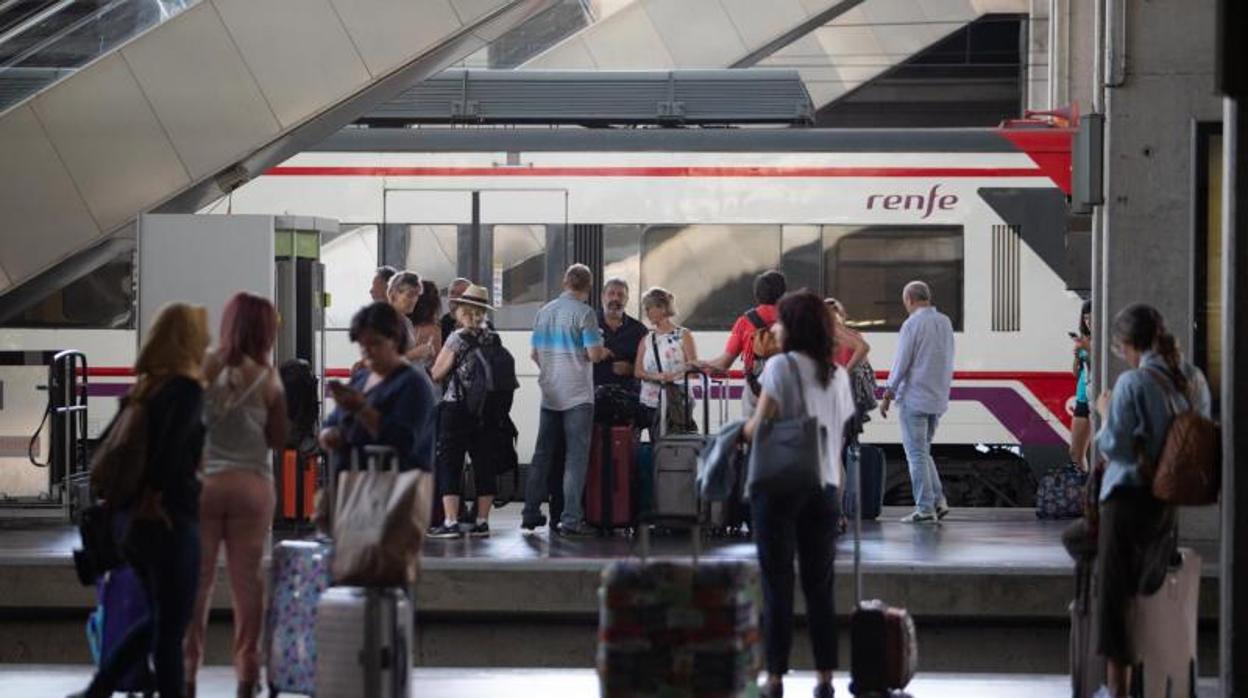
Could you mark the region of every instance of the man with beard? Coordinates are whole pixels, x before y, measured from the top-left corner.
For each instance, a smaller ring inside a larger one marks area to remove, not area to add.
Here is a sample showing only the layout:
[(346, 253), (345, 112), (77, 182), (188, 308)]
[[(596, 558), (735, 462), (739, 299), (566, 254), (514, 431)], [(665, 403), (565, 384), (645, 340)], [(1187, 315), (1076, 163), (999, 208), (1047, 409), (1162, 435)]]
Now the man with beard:
[(594, 365), (594, 384), (596, 389), (609, 385), (620, 386), (635, 394), (639, 392), (638, 383), (634, 376), (634, 367), (640, 341), (647, 335), (646, 326), (626, 313), (630, 290), (626, 281), (617, 277), (606, 281), (602, 293), (602, 307), (598, 313), (598, 323), (603, 335), (609, 359)]

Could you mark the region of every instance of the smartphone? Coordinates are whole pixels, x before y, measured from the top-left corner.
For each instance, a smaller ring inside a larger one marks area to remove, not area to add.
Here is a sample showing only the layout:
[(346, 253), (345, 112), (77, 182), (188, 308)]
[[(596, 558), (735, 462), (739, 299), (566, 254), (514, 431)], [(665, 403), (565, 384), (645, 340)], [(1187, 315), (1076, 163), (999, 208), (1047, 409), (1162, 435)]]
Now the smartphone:
[(1076, 342), (1079, 338), (1079, 336), (1077, 333), (1068, 331), (1068, 335), (1072, 340), (1076, 340)]

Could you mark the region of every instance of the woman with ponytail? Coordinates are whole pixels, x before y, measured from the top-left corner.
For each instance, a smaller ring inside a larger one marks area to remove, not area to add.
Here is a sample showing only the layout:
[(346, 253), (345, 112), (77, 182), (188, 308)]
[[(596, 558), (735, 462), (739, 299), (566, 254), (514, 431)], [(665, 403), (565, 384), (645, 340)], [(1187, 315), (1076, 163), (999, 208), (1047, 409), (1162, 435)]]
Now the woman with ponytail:
[(1175, 509), (1154, 498), (1139, 465), (1142, 458), (1157, 461), (1173, 416), (1171, 402), (1210, 415), (1210, 394), (1205, 377), (1197, 368), (1185, 361), (1159, 310), (1139, 303), (1120, 311), (1111, 328), (1113, 353), (1131, 367), (1119, 376), (1112, 392), (1102, 393), (1096, 406), (1103, 425), (1096, 438), (1099, 451), (1106, 461), (1101, 487), (1097, 554), (1099, 653), (1107, 659), (1107, 685), (1098, 696), (1126, 696), (1130, 682), (1130, 668), (1136, 655), (1126, 628), (1127, 609), (1134, 595), (1154, 593), (1161, 585), (1178, 542)]

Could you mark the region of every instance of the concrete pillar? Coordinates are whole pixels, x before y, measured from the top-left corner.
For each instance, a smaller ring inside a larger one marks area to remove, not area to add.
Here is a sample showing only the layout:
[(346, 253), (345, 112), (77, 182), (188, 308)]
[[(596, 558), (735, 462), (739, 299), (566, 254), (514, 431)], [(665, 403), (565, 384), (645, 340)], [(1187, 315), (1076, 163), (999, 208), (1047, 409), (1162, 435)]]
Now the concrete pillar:
[(1025, 44), (1022, 57), (1027, 67), (1024, 94), (1027, 109), (1036, 110), (1049, 110), (1059, 105), (1052, 100), (1051, 87), (1053, 60), (1052, 53), (1054, 49), (1050, 13), (1053, 0), (1030, 0), (1030, 11), (1026, 21)]
[[(1212, 38), (1216, 35), (1216, 0), (1155, 0), (1145, 3), (1122, 0), (1105, 0), (1104, 71), (1106, 124), (1105, 197), (1100, 269), (1094, 270), (1094, 286), (1100, 293), (1107, 320), (1128, 304), (1145, 301), (1160, 309), (1182, 346), (1190, 349), (1193, 339), (1193, 253), (1195, 232), (1192, 225), (1193, 121), (1218, 121), (1222, 111), (1215, 84), (1215, 55)], [(1187, 540), (1216, 540), (1220, 526), (1216, 509), (1185, 509), (1181, 515), (1181, 535)], [(1110, 386), (1126, 365), (1101, 350), (1102, 386)], [(1108, 347), (1105, 321), (1098, 335), (1101, 347)]]

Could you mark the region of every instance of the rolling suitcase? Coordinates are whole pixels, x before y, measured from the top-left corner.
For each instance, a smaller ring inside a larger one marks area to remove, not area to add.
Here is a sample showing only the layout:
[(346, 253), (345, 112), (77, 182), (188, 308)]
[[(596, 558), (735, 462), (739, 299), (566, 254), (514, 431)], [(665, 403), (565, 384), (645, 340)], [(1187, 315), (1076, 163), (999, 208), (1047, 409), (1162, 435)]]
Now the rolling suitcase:
[[(856, 605), (850, 615), (851, 661), (851, 677), (850, 692), (856, 696), (885, 696), (904, 689), (917, 671), (917, 644), (915, 626), (912, 618), (904, 608), (891, 607), (878, 600), (863, 601), (861, 566), (861, 524), (863, 505), (860, 498), (855, 508), (854, 523), (854, 581)], [(851, 459), (850, 471), (860, 470), (858, 459)], [(861, 480), (861, 473), (854, 473), (855, 480)]]
[(599, 641), (596, 660), (602, 698), (670, 697), (675, 698), (727, 698), (752, 695), (762, 660), (759, 612), (761, 597), (757, 567), (745, 561), (698, 562), (700, 531), (695, 521), (690, 519), (694, 562), (648, 562), (649, 536), (646, 526), (640, 528), (641, 561), (621, 560), (604, 569), (600, 591)]
[[(93, 648), (97, 665), (103, 662), (122, 640), (133, 626), (144, 619), (148, 613), (148, 605), (146, 593), (136, 572), (127, 564), (105, 573), (97, 582), (97, 609), (88, 623), (88, 638)], [(145, 654), (145, 660), (127, 672), (115, 686), (116, 691), (151, 696), (155, 695), (155, 678), (150, 670)]]
[[(875, 446), (864, 444), (848, 445), (845, 450), (847, 464), (852, 458), (857, 460), (858, 468), (850, 467), (847, 472), (843, 501), (843, 510), (847, 516), (853, 515), (860, 501), (862, 505), (861, 517), (865, 520), (876, 520), (882, 512), (886, 466), (885, 456), (883, 450)], [(861, 498), (858, 491), (860, 479), (862, 483)]]
[(413, 644), (413, 611), (404, 591), (394, 588), (330, 587), (321, 597), (317, 609), (316, 641), (317, 645), (315, 692), (316, 698), (406, 698), (409, 694), (411, 655)]
[[(701, 511), (696, 482), (698, 456), (709, 441), (709, 378), (704, 372), (692, 370), (685, 373), (685, 388), (688, 393), (690, 375), (701, 376), (703, 388), (703, 433), (665, 434), (667, 419), (659, 416), (660, 436), (654, 447), (654, 488), (652, 518), (656, 523), (694, 519), (700, 517)], [(664, 408), (664, 392), (660, 391), (660, 415)]]
[(637, 510), (636, 495), (636, 454), (637, 434), (631, 425), (615, 426), (597, 423), (593, 427), (589, 462), (585, 490), (585, 515), (587, 523), (604, 531), (632, 526), (635, 522)]
[(1201, 557), (1194, 551), (1183, 547), (1178, 554), (1178, 564), (1170, 569), (1161, 588), (1152, 595), (1136, 597), (1128, 616), (1128, 631), (1138, 659), (1132, 675), (1131, 695), (1137, 698), (1189, 698), (1196, 695), (1197, 618), (1201, 569)]
[(331, 547), (326, 543), (315, 541), (282, 541), (273, 548), (271, 577), (266, 621), (265, 654), (266, 676), (270, 697), (283, 693), (311, 694), (315, 691), (317, 606), (321, 596), (329, 585)]

